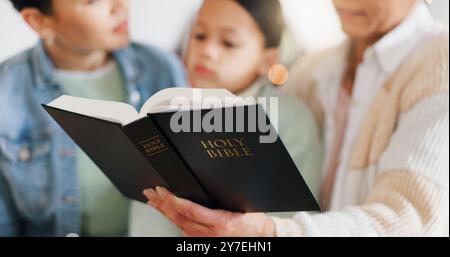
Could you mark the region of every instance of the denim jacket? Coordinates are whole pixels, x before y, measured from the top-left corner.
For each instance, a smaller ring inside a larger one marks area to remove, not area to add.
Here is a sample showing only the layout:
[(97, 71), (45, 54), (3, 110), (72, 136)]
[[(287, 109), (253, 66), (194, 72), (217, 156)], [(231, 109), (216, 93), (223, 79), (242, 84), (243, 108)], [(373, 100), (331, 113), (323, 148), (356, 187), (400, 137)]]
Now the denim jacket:
[[(40, 41), (35, 47), (8, 60), (0, 65), (0, 236), (64, 236), (70, 233), (80, 233), (80, 209), (78, 179), (75, 166), (76, 145), (50, 117), (42, 108), (41, 104), (48, 103), (63, 94), (61, 89), (53, 79), (54, 67)], [(153, 94), (166, 87), (185, 86), (185, 74), (181, 64), (176, 57), (151, 47), (131, 43), (128, 47), (112, 53), (120, 68), (127, 88), (129, 104), (138, 109)]]

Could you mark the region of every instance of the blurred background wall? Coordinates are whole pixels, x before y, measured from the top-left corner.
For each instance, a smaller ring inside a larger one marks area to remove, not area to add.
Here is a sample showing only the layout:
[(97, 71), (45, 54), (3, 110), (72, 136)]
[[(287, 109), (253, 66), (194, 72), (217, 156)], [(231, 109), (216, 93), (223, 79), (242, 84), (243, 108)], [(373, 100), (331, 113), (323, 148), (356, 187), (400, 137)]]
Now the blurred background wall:
[[(131, 33), (134, 40), (155, 45), (166, 50), (175, 50), (179, 45), (189, 26), (196, 11), (202, 0), (131, 0)], [(332, 6), (331, 0), (281, 0), (285, 11), (285, 16), (291, 31), (292, 41), (300, 52), (311, 51), (333, 45), (341, 41), (344, 37), (339, 25), (337, 17)], [(7, 0), (0, 0), (0, 62), (13, 55), (33, 45), (37, 39), (36, 35), (26, 26), (20, 17)], [(431, 6), (431, 10), (434, 16), (448, 27), (449, 21), (449, 0), (433, 0)]]

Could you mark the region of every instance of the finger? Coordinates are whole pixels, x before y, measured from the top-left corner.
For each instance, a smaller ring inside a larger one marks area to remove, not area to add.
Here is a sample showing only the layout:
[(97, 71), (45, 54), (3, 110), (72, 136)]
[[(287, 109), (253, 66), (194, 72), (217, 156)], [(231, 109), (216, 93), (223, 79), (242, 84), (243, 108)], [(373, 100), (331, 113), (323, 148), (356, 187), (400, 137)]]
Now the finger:
[(168, 210), (167, 205), (161, 204), (160, 207), (161, 212), (173, 223), (182, 231), (190, 231), (191, 236), (192, 235), (205, 235), (210, 234), (210, 228), (204, 225), (190, 220), (183, 215), (177, 212)]
[(198, 223), (208, 227), (211, 226), (216, 226), (222, 224), (229, 212), (218, 210), (212, 210), (192, 202), (191, 201), (176, 197), (175, 195), (166, 189), (161, 187), (157, 187), (156, 190), (157, 195), (156, 200), (152, 205), (172, 221), (176, 224), (179, 224), (179, 215), (183, 216), (188, 219), (195, 223)]
[[(189, 231), (189, 235), (205, 235), (209, 234), (209, 229), (207, 226), (191, 221), (185, 216), (182, 214), (177, 212), (173, 212), (169, 211), (166, 204), (158, 202), (158, 193), (151, 189), (144, 191), (144, 193), (151, 203), (149, 203), (162, 213), (182, 231)], [(158, 190), (161, 194), (161, 190), (159, 187)], [(168, 195), (166, 198), (172, 196)], [(169, 193), (168, 191), (164, 193)]]
[(145, 193), (151, 201), (148, 203), (164, 215), (172, 222), (178, 226), (184, 223), (187, 219), (183, 214), (178, 212), (176, 209), (171, 206), (171, 202), (170, 199), (174, 196), (169, 191), (160, 187), (156, 187), (156, 191), (152, 190), (147, 190)]
[(180, 214), (184, 216), (194, 222), (202, 224), (206, 226), (214, 226), (221, 223), (226, 218), (227, 212), (220, 210), (212, 210), (208, 208), (202, 206), (185, 199), (179, 198), (174, 195), (166, 190), (167, 195), (166, 199), (168, 202), (168, 206)]
[(150, 202), (154, 203), (158, 200), (158, 196), (155, 190), (151, 189), (147, 189), (143, 191), (144, 196), (146, 196), (146, 197)]
[(191, 221), (182, 213), (175, 211), (170, 210), (169, 205), (170, 201), (164, 201), (164, 199), (169, 199), (175, 196), (168, 191), (162, 188), (157, 188), (156, 191), (152, 189), (145, 190), (144, 194), (149, 200), (148, 204), (155, 208), (163, 214), (172, 222), (179, 228), (183, 231), (189, 231), (195, 234), (204, 234), (208, 231), (208, 227), (204, 225)]
[(161, 209), (162, 205), (163, 199), (160, 198), (155, 190), (151, 189), (144, 190), (144, 194), (149, 201), (146, 203), (157, 210), (162, 213), (164, 211)]
[(182, 233), (181, 233), (183, 237), (216, 237), (216, 236), (208, 232), (203, 232), (187, 230), (182, 230)]
[(199, 223), (193, 222), (185, 218), (184, 218), (183, 222), (181, 222), (178, 226), (178, 228), (188, 236), (192, 237), (193, 236), (197, 237), (202, 236), (210, 236), (214, 233), (213, 232), (210, 227), (204, 225)]
[(167, 204), (165, 200), (166, 199), (161, 198), (159, 194), (155, 190), (151, 189), (148, 189), (144, 191), (144, 195), (146, 196), (149, 201), (147, 204), (154, 208), (168, 218), (173, 222), (178, 219), (176, 217), (177, 213), (166, 206)]

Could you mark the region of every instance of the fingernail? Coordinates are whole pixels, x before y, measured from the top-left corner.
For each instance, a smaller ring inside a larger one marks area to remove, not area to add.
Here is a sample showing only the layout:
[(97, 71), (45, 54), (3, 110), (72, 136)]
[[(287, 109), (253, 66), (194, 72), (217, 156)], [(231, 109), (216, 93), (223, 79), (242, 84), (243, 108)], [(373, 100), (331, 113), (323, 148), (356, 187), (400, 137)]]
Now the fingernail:
[(157, 192), (156, 194), (155, 190), (151, 189), (146, 189), (148, 190), (144, 190), (144, 195), (148, 198), (151, 203), (155, 202), (157, 197)]
[(167, 194), (167, 190), (165, 188), (161, 187), (156, 187), (156, 191), (159, 196), (159, 197), (163, 198), (166, 197)]

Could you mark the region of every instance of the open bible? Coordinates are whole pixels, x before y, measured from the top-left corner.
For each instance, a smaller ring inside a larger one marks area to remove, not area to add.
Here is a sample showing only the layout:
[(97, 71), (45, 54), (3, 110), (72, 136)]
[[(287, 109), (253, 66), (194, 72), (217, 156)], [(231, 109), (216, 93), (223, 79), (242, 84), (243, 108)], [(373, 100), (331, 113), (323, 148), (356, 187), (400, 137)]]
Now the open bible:
[(273, 129), (263, 106), (259, 104), (249, 104), (244, 101), (228, 101), (238, 98), (226, 90), (210, 89), (170, 88), (161, 91), (148, 99), (139, 112), (129, 105), (122, 103), (95, 100), (66, 96), (62, 96), (42, 106), (64, 130), (93, 161), (121, 192), (126, 197), (140, 201), (147, 202), (142, 193), (144, 189), (163, 186), (179, 196), (209, 207), (234, 211), (255, 212), (321, 211), (302, 176), (280, 139), (277, 134), (273, 143), (261, 143), (261, 137), (269, 133), (258, 128), (258, 117), (263, 117), (265, 122)]

